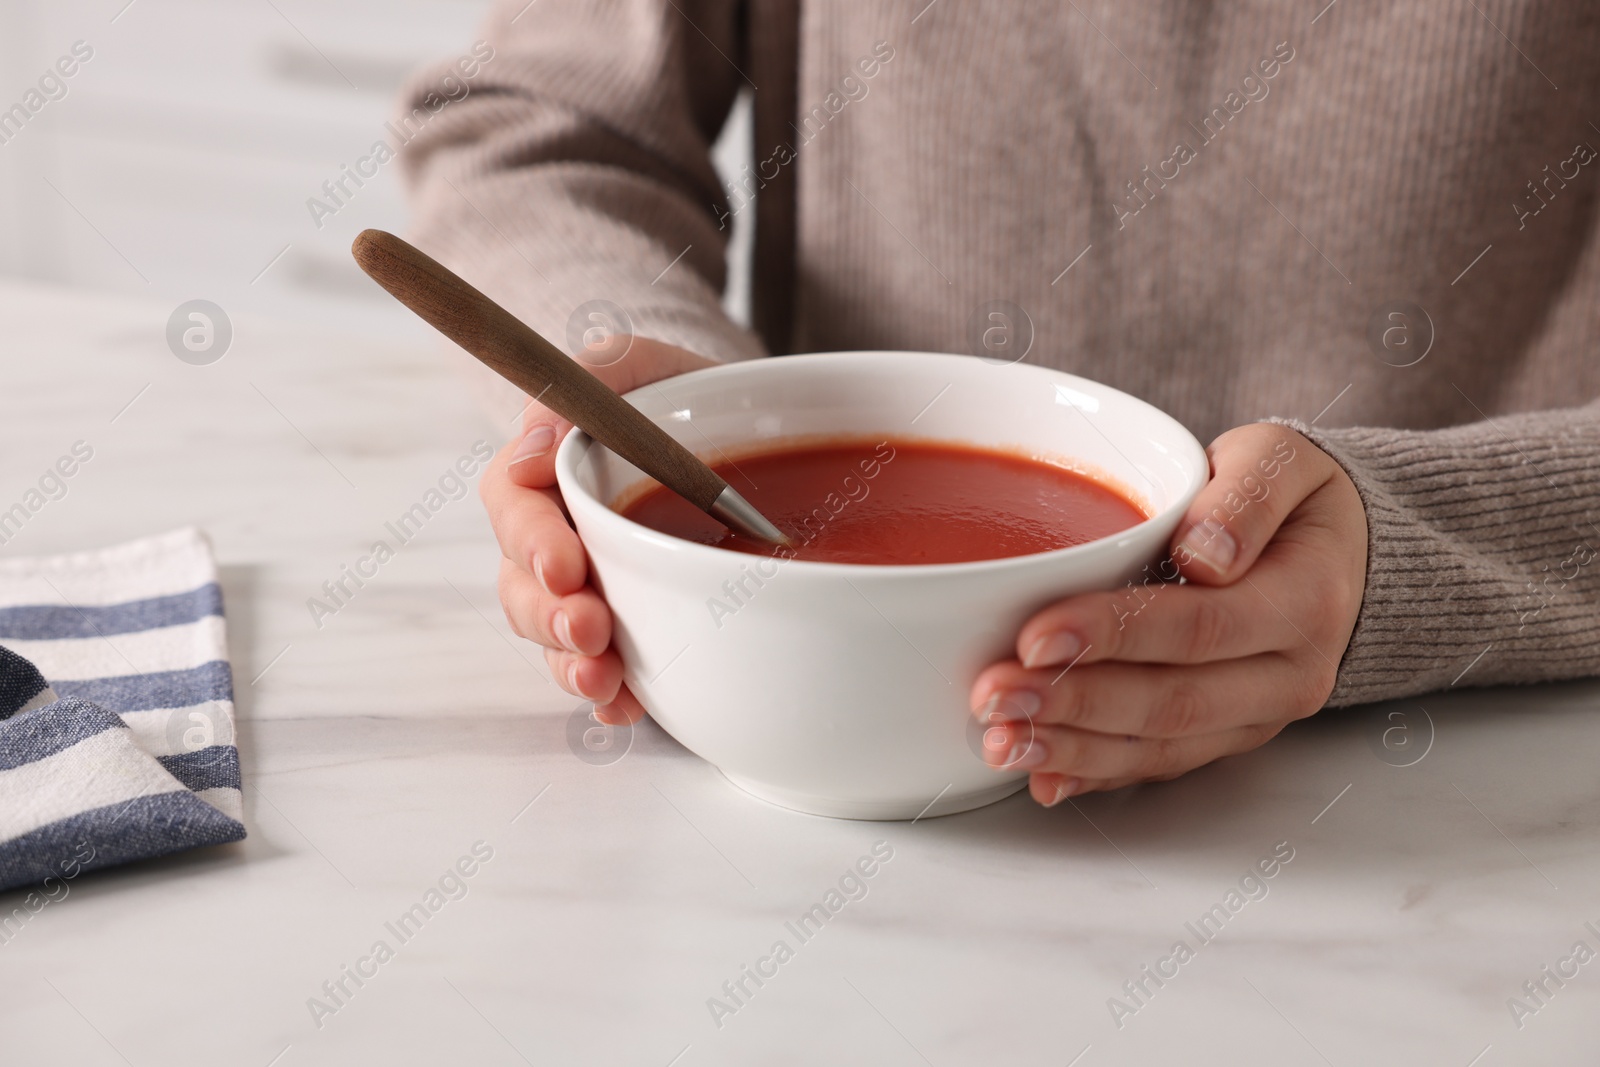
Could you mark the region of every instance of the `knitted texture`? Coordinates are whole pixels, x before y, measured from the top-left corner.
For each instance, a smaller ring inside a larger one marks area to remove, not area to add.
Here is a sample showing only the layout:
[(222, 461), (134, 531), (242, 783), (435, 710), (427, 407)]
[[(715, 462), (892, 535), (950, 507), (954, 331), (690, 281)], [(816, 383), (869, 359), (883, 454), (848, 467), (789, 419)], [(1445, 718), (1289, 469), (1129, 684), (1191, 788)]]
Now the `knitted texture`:
[[(1600, 242), (1595, 241), (1600, 101), (1600, 11), (1579, 1), (1304, 5), (1139, 3), (803, 2), (792, 20), (726, 0), (508, 0), (492, 13), (484, 37), (495, 49), (466, 98), (444, 107), (402, 153), (414, 191), (416, 240), (548, 335), (564, 341), (575, 309), (598, 298), (624, 307), (635, 330), (728, 361), (787, 351), (881, 348), (974, 352), (998, 306), (1030, 361), (1078, 373), (1150, 400), (1207, 440), (1233, 426), (1274, 416), (1304, 431), (1352, 476), (1366, 505), (1371, 536), (1366, 597), (1330, 703), (1345, 704), (1458, 686), (1600, 674), (1600, 515), (1600, 411), (1588, 404), (1600, 395)], [(786, 334), (759, 338), (721, 312), (727, 222), (753, 195), (762, 206), (758, 248), (787, 249), (790, 285), (755, 285), (759, 321), (789, 323)], [(759, 130), (790, 130), (788, 142), (755, 145), (756, 170), (729, 190), (719, 186), (707, 150), (739, 91), (752, 92)], [(444, 70), (419, 74), (405, 106), (419, 105)]]

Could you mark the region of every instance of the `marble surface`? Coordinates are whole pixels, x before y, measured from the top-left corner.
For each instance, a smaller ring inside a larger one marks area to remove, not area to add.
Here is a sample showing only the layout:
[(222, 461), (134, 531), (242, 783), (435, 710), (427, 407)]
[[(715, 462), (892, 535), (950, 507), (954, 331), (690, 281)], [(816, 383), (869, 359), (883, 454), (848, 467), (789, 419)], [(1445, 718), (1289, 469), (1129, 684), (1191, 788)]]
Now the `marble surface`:
[[(195, 522), (211, 535), (224, 571), (250, 837), (243, 843), (83, 877), (0, 947), (0, 1065), (637, 1064), (1101, 1064), (1197, 1063), (1498, 1065), (1594, 1062), (1600, 1043), (1600, 960), (1575, 962), (1575, 943), (1600, 951), (1600, 682), (1453, 693), (1312, 718), (1260, 750), (1176, 780), (1041, 810), (1021, 795), (977, 812), (913, 823), (859, 824), (793, 814), (746, 797), (648, 723), (597, 757), (581, 744), (581, 708), (547, 682), (542, 657), (507, 631), (493, 589), (497, 551), (475, 496), (452, 503), (320, 629), (305, 604), (478, 441), (501, 437), (441, 350), (240, 320), (231, 352), (211, 367), (181, 364), (162, 342), (169, 305), (7, 284), (0, 287), (0, 506), (7, 506), (75, 439), (91, 441), (95, 460), (0, 553), (27, 554), (95, 546)], [(390, 927), (442, 881), (447, 892), (403, 942)], [(1522, 988), (1547, 966), (1573, 974), (1536, 1002)], [(1293, 858), (1233, 898), (1227, 896), (1274, 849)], [(842, 885), (837, 911), (816, 931), (797, 922)], [(1218, 904), (1227, 920), (1203, 942), (1190, 927)], [(1168, 972), (1158, 988), (1141, 968)]]

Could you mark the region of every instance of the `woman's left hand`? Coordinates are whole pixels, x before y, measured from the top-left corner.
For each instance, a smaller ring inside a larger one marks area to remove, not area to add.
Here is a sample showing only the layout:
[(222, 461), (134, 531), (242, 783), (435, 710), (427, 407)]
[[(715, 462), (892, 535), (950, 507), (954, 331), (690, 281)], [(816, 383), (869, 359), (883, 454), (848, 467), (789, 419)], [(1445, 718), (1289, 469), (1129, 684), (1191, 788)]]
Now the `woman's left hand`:
[(994, 664), (979, 675), (971, 695), (972, 708), (985, 726), (984, 757), (1000, 769), (1028, 769), (1032, 797), (1048, 806), (1074, 794), (1175, 777), (1221, 757), (1247, 751), (1271, 739), (1290, 722), (1314, 714), (1328, 698), (1362, 604), (1367, 560), (1367, 522), (1355, 485), (1336, 462), (1302, 435), (1284, 426), (1257, 422), (1218, 436), (1208, 450), (1213, 475), (1180, 524), (1168, 559), (1127, 588), (1070, 597), (1039, 612), (1019, 631), (1016, 659)]

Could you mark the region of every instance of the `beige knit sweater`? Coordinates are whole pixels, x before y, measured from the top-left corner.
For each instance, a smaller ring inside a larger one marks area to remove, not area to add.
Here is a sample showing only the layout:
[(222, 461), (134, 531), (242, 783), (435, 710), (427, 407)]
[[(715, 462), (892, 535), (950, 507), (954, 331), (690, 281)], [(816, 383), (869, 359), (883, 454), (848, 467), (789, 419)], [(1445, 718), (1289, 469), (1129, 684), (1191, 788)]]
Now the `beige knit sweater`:
[[(627, 309), (636, 330), (723, 360), (848, 347), (973, 351), (975, 317), (1004, 301), (1032, 322), (1028, 359), (1106, 382), (1170, 411), (1204, 440), (1240, 423), (1280, 416), (1313, 439), (1347, 469), (1366, 504), (1371, 543), (1364, 604), (1330, 704), (1340, 705), (1464, 686), (1600, 674), (1600, 259), (1595, 194), (1600, 175), (1600, 12), (1587, 0), (1201, 2), (902, 0), (506, 0), (483, 34), (494, 53), (405, 149), (420, 244), (558, 340), (576, 306), (601, 297)], [(757, 219), (754, 332), (729, 322), (720, 306), (729, 218), (745, 210)], [(757, 170), (731, 190), (719, 186), (707, 150), (740, 89), (754, 92)], [(418, 76), (405, 107), (424, 106), (443, 69)]]

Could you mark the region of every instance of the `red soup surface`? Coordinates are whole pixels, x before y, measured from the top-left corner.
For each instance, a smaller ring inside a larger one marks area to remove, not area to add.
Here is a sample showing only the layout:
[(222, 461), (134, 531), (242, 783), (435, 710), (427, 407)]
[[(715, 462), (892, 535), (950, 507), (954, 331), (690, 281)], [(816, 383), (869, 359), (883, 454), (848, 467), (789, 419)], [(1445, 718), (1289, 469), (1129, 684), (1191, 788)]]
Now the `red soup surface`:
[(1132, 527), (1149, 516), (1115, 490), (1075, 472), (1016, 455), (972, 447), (893, 440), (837, 442), (752, 455), (713, 468), (794, 541), (793, 549), (777, 548), (734, 533), (669, 490), (657, 486), (618, 509), (627, 519), (682, 539), (742, 552), (835, 563), (916, 565), (978, 561), (1044, 552), (1095, 540)]

